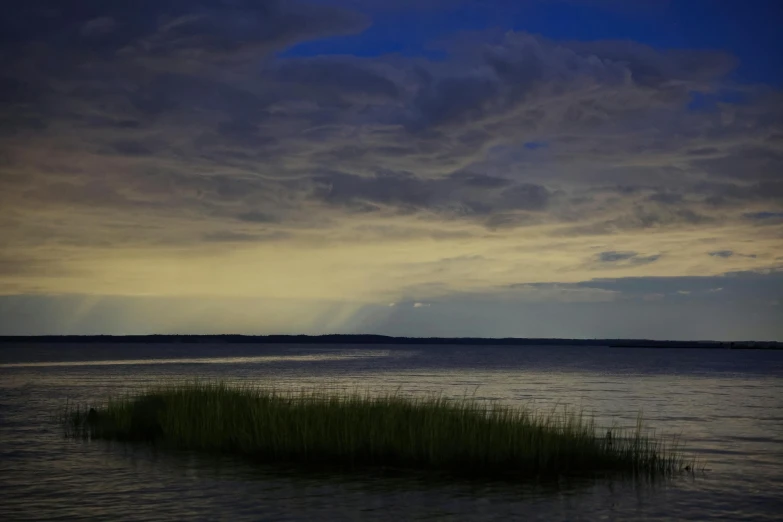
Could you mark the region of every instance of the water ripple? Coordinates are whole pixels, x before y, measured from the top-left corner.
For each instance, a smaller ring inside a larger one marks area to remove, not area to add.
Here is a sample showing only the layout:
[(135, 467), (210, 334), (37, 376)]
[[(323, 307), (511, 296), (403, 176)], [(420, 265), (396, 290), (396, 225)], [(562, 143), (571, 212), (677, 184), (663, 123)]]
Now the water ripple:
[[(62, 347), (25, 345), (0, 348), (0, 519), (5, 520), (350, 520), (749, 520), (777, 520), (783, 511), (779, 491), (783, 490), (783, 354), (728, 351), (644, 350), (572, 347), (461, 347), (231, 346), (122, 345)], [(679, 435), (687, 450), (706, 460), (707, 472), (662, 483), (598, 480), (539, 485), (509, 485), (439, 481), (413, 475), (401, 477), (374, 473), (347, 475), (311, 474), (248, 464), (235, 459), (176, 452), (156, 452), (149, 448), (102, 442), (89, 443), (65, 439), (52, 417), (66, 401), (89, 402), (159, 383), (196, 378), (266, 385), (398, 392), (413, 395), (436, 393), (545, 408), (571, 404), (594, 416), (601, 425), (634, 426), (639, 410), (660, 435)]]

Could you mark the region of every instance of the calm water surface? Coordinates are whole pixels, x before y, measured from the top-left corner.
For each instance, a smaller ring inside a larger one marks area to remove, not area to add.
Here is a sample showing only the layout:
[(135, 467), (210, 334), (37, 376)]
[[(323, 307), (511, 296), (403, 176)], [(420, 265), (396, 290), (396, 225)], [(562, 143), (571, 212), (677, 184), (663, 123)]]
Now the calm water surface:
[[(99, 520), (462, 520), (780, 520), (783, 509), (783, 352), (576, 347), (354, 346), (246, 345), (20, 345), (0, 344), (0, 520), (86, 519)], [(53, 417), (66, 401), (91, 402), (156, 383), (199, 377), (286, 387), (321, 386), (378, 391), (397, 390), (412, 394), (442, 393), (451, 396), (471, 396), (548, 408), (567, 403), (594, 412), (601, 424), (634, 425), (639, 410), (659, 434), (679, 434), (686, 443), (686, 451), (706, 461), (706, 472), (655, 483), (601, 480), (543, 486), (449, 482), (414, 476), (305, 474), (248, 464), (238, 460), (182, 453), (157, 453), (148, 448), (101, 442), (65, 440)]]

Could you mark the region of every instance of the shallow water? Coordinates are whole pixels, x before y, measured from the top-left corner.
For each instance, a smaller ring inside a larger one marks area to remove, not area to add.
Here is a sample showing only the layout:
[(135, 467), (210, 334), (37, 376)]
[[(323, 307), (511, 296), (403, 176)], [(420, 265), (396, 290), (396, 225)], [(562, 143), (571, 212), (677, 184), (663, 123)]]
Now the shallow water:
[[(0, 520), (84, 519), (103, 520), (558, 520), (780, 520), (783, 501), (783, 352), (575, 347), (353, 346), (148, 344), (142, 345), (4, 345), (0, 345)], [(706, 466), (706, 472), (655, 483), (608, 480), (565, 482), (543, 486), (455, 482), (411, 475), (355, 474), (311, 474), (247, 464), (239, 460), (182, 453), (157, 453), (145, 447), (67, 440), (52, 418), (66, 401), (91, 402), (156, 383), (195, 378), (221, 379), (282, 387), (312, 386), (424, 394), (466, 395), (546, 408), (567, 404), (593, 412), (602, 425), (634, 426), (639, 410), (656, 433), (680, 435), (687, 453), (698, 456)]]

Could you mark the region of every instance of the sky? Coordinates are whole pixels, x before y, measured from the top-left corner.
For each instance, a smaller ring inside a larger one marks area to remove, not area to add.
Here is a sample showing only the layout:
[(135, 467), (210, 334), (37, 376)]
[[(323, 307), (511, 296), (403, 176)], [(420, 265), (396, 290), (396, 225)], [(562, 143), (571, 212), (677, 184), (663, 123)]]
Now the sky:
[(375, 333), (406, 336), (443, 336), (783, 340), (783, 4), (777, 0), (308, 0), (80, 0), (28, 0), (9, 6), (0, 1), (0, 87), (0, 334), (293, 333)]

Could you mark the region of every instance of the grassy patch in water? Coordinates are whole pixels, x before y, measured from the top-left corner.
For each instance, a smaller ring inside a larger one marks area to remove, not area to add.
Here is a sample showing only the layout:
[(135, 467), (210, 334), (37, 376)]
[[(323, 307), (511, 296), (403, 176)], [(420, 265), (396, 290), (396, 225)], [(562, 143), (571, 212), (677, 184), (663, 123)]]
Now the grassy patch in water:
[(316, 391), (287, 392), (253, 387), (233, 387), (222, 383), (195, 383), (156, 387), (136, 395), (110, 400), (95, 409), (69, 407), (63, 416), (64, 427), (71, 436), (125, 441), (144, 441), (171, 448), (237, 454), (266, 463), (283, 462), (312, 466), (350, 468), (373, 466), (441, 471), (477, 477), (537, 478), (618, 473), (657, 476), (692, 469), (693, 463), (685, 460), (677, 450), (675, 441), (668, 446), (661, 440), (644, 434), (640, 424), (633, 430), (599, 430), (590, 417), (563, 409), (548, 413), (467, 399), (452, 400), (442, 397), (410, 398), (395, 394), (378, 395)]

